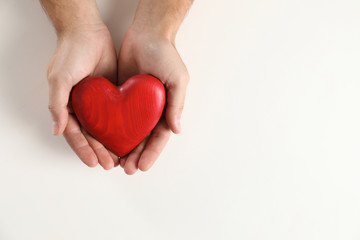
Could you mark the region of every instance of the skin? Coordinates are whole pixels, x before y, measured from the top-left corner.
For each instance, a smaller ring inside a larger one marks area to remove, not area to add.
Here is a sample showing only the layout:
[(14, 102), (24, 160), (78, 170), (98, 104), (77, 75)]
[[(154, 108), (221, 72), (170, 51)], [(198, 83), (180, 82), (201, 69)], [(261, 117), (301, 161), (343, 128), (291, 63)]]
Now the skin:
[[(105, 169), (110, 169), (120, 164), (127, 174), (134, 174), (138, 169), (145, 171), (151, 168), (165, 146), (172, 132), (177, 133), (181, 132), (180, 120), (185, 98), (186, 89), (189, 79), (189, 74), (175, 47), (175, 39), (176, 33), (186, 13), (192, 2), (191, 0), (140, 0), (134, 21), (127, 31), (117, 60), (114, 45), (109, 32), (102, 20), (96, 5), (96, 1), (90, 0), (41, 0), (44, 7), (55, 27), (58, 38), (57, 49), (49, 65), (47, 74), (49, 86), (49, 109), (53, 119), (53, 135), (59, 135), (63, 134), (67, 142), (82, 161), (91, 168), (99, 164)], [(167, 107), (164, 115), (152, 132), (129, 154), (119, 160), (117, 156), (109, 151), (99, 142), (92, 137), (80, 126), (73, 113), (69, 101), (70, 89), (85, 77), (91, 75), (97, 75), (105, 77), (117, 84), (122, 84), (126, 79), (137, 74), (150, 74), (156, 76), (164, 83), (167, 91)]]

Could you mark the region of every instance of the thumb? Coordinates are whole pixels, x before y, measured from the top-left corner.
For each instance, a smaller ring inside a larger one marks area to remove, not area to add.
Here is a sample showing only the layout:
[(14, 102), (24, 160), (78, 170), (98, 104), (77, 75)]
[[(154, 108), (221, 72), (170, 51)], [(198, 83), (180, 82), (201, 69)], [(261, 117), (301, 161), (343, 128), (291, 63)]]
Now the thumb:
[(48, 107), (53, 119), (53, 126), (52, 133), (57, 136), (62, 134), (67, 124), (68, 118), (68, 112), (67, 107), (69, 99), (69, 95), (71, 90), (71, 86), (66, 83), (66, 81), (62, 81), (58, 78), (49, 79), (49, 103)]
[(187, 76), (177, 81), (173, 84), (167, 84), (167, 102), (166, 117), (167, 123), (172, 131), (173, 132), (177, 134), (181, 132), (181, 126), (180, 122), (182, 111), (183, 111), (186, 92), (186, 88), (189, 80), (188, 74)]

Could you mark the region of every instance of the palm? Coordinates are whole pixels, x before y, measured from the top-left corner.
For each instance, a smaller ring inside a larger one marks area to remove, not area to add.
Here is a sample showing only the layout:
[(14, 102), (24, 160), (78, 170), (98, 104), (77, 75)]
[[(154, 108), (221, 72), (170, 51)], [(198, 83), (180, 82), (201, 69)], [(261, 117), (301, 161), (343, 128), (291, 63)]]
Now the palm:
[[(63, 88), (60, 92), (67, 94), (66, 99), (68, 99), (71, 87), (75, 85), (83, 78), (90, 75), (97, 75), (105, 77), (116, 83), (117, 62), (115, 49), (110, 35), (106, 28), (99, 31), (86, 31), (73, 34), (69, 37), (65, 37), (59, 40), (58, 47), (50, 63), (48, 70), (49, 84), (59, 84), (59, 80), (57, 81), (50, 79), (61, 79), (61, 84), (58, 88)], [(62, 111), (63, 118), (67, 120), (63, 134), (69, 144), (81, 160), (89, 166), (96, 166), (99, 162), (105, 169), (109, 169), (118, 164), (118, 157), (106, 150), (104, 146), (92, 137), (80, 126), (71, 110), (71, 104), (68, 104), (69, 111)], [(50, 99), (54, 99), (53, 95)], [(51, 102), (49, 106), (51, 109)]]
[[(120, 51), (118, 63), (118, 71), (119, 75), (118, 80), (120, 85), (130, 77), (137, 74), (150, 74), (160, 79), (166, 85), (168, 99), (167, 106), (174, 104), (174, 101), (168, 101), (174, 99), (173, 95), (175, 94), (176, 88), (173, 87), (181, 83), (172, 80), (181, 78), (188, 77), (186, 68), (172, 43), (162, 38), (155, 36), (143, 36), (143, 38), (134, 39), (129, 30), (125, 37)], [(129, 155), (120, 161), (120, 165), (124, 167), (126, 173), (131, 174), (135, 173), (138, 169), (145, 171), (151, 167), (158, 157), (165, 146), (171, 134), (171, 130), (175, 129), (173, 122), (174, 114), (171, 110), (166, 109), (166, 118), (162, 118), (149, 136), (142, 141)]]

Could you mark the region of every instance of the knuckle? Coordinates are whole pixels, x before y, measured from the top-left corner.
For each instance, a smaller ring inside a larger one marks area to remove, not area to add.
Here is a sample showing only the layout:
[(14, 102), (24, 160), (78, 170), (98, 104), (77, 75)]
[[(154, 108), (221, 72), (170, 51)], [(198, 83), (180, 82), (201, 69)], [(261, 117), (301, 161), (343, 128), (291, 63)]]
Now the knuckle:
[(56, 80), (56, 76), (53, 72), (53, 71), (48, 69), (47, 74), (47, 79), (49, 83), (53, 82), (54, 80), (55, 78)]
[(48, 110), (49, 110), (51, 114), (56, 115), (56, 114), (58, 111), (56, 105), (52, 104), (48, 104)]
[(153, 133), (152, 131), (152, 138), (157, 139), (164, 137), (163, 136), (163, 134), (162, 133), (158, 131), (154, 131)]
[(55, 105), (51, 104), (48, 104), (48, 108), (50, 111), (54, 111), (55, 109)]
[(49, 80), (52, 74), (53, 70), (53, 59), (52, 59), (47, 68), (46, 75), (48, 80)]
[(58, 74), (53, 72), (54, 71), (49, 72), (47, 75), (48, 83), (51, 85), (55, 85), (59, 83), (59, 80), (60, 78)]
[(62, 113), (63, 111), (62, 107), (60, 105), (53, 103), (49, 103), (48, 106), (48, 110), (53, 114), (54, 114), (58, 115)]
[(57, 71), (54, 70), (54, 68), (53, 64), (50, 64), (47, 69), (47, 78), (49, 82), (53, 81), (58, 78), (58, 74), (59, 75)]
[(53, 85), (57, 86), (65, 84), (65, 85), (69, 85), (72, 79), (70, 75), (63, 72), (60, 72), (52, 70), (48, 70), (47, 75), (47, 77), (49, 85)]
[(49, 103), (48, 106), (48, 110), (52, 113), (59, 113), (59, 114), (63, 112), (63, 109), (66, 109), (66, 106), (62, 106), (61, 104), (51, 103)]

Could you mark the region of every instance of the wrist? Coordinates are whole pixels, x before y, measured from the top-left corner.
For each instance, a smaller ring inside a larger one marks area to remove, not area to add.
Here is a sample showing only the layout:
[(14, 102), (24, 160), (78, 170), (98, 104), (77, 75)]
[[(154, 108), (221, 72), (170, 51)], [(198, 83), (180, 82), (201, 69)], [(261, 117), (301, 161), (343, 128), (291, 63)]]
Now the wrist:
[(106, 25), (104, 24), (99, 13), (96, 8), (96, 11), (94, 10), (90, 12), (80, 12), (75, 14), (70, 18), (66, 20), (64, 20), (60, 26), (58, 24), (58, 26), (54, 24), (57, 34), (59, 38), (68, 34), (72, 34), (76, 32), (94, 32), (101, 31), (105, 29), (107, 29)]
[(175, 45), (174, 41), (175, 37), (175, 35), (173, 38), (173, 35), (166, 32), (159, 31), (156, 29), (148, 28), (144, 26), (139, 26), (134, 23), (127, 29), (126, 36), (125, 36), (128, 40), (128, 42), (131, 42), (133, 46), (136, 46), (136, 48), (141, 48), (145, 47), (154, 43), (163, 42), (168, 42), (172, 44), (173, 45)]
[(85, 23), (77, 23), (76, 25), (72, 25), (65, 28), (60, 29), (56, 29), (57, 35), (59, 40), (65, 38), (66, 38), (77, 35), (77, 34), (88, 35), (93, 35), (95, 36), (105, 32), (108, 31), (106, 25), (102, 22), (96, 22), (89, 23), (91, 22), (87, 22)]
[(65, 35), (70, 32), (75, 32), (85, 30), (95, 30), (103, 28), (104, 24), (102, 20), (95, 0), (65, 0), (61, 1), (57, 0), (41, 0), (41, 1), (53, 24), (55, 28), (57, 35), (60, 36)]
[(140, 0), (135, 16), (134, 20), (132, 24), (132, 29), (140, 33), (145, 32), (143, 33), (154, 35), (167, 39), (172, 42), (174, 42), (176, 34), (185, 15), (187, 11), (191, 4), (192, 0), (165, 0), (167, 1), (159, 0)]
[(135, 19), (131, 26), (129, 28), (129, 33), (133, 36), (141, 37), (142, 36), (146, 36), (160, 38), (167, 40), (173, 43), (174, 43), (176, 35), (177, 29), (175, 29), (169, 26), (165, 26), (160, 23), (156, 24), (155, 22), (151, 22), (147, 21), (144, 19)]

